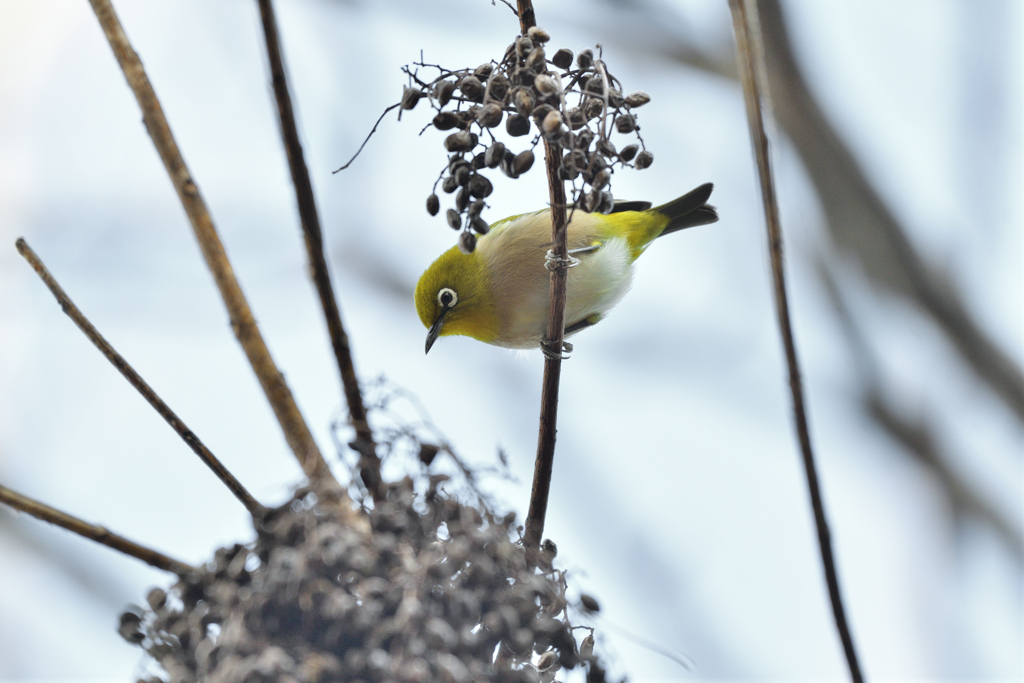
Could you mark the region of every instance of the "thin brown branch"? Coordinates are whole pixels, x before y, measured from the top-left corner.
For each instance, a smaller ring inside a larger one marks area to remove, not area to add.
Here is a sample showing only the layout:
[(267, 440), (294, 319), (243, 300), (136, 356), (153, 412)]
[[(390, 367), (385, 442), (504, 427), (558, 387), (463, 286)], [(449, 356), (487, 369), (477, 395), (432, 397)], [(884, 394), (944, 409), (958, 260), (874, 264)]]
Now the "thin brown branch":
[(23, 238), (16, 240), (16, 248), (31, 266), (53, 294), (63, 310), (86, 336), (174, 430), (227, 487), (255, 518), (261, 517), (265, 509), (226, 468), (156, 393), (123, 357), (114, 349), (70, 299), (37, 255)]
[(156, 95), (139, 58), (132, 47), (109, 0), (89, 0), (117, 60), (139, 104), (147, 130), (162, 160), (190, 221), (204, 256), (227, 308), (232, 327), (260, 383), (283, 430), (286, 440), (308, 476), (335, 481), (295, 402), (290, 390), (272, 358), (234, 273), (201, 194), (182, 157)]
[(59, 526), (79, 535), (138, 559), (156, 568), (177, 574), (183, 577), (194, 571), (193, 567), (131, 541), (109, 531), (101, 526), (91, 524), (27, 497), (0, 485), (0, 502), (43, 521)]
[(769, 154), (769, 147), (760, 106), (764, 98), (763, 68), (757, 64), (760, 57), (756, 36), (758, 29), (755, 6), (751, 17), (745, 0), (730, 0), (737, 46), (737, 55), (744, 94), (752, 144), (757, 163), (766, 222), (778, 320), (786, 356), (796, 426), (817, 530), (821, 556), (835, 619), (852, 679), (856, 683), (863, 679), (844, 610), (812, 449), (794, 337), (790, 319), (784, 270), (781, 227)]
[(271, 0), (259, 0), (259, 5), (283, 140), (296, 195), (299, 213), (306, 246), (312, 269), (312, 275), (322, 306), (356, 437), (352, 445), (360, 454), (360, 469), (362, 480), (376, 500), (382, 496), (380, 464), (355, 370), (348, 338), (342, 322), (325, 256), (322, 234), (315, 198), (298, 133), (283, 60), (275, 14)]
[[(538, 550), (542, 537), (548, 501), (556, 437), (557, 413), (564, 330), (564, 313), (567, 290), (567, 242), (566, 199), (563, 181), (558, 176), (561, 154), (560, 146), (545, 139), (545, 164), (548, 182), (552, 222), (552, 251), (557, 262), (562, 264), (551, 268), (549, 314), (544, 344), (547, 348), (543, 377), (538, 445), (530, 502), (525, 527), (524, 545), (531, 550)], [(521, 29), (523, 36), (536, 22), (531, 0), (519, 0), (518, 5)]]

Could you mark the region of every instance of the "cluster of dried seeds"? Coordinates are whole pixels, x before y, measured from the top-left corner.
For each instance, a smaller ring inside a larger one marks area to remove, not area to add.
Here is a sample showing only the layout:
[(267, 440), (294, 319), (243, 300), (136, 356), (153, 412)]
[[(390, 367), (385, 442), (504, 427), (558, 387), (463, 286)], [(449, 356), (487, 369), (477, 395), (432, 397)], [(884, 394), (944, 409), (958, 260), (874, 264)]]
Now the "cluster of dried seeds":
[[(425, 205), (432, 216), (441, 210), (437, 187), (454, 196), (454, 207), (446, 210), (447, 223), (461, 232), (458, 246), (467, 254), (475, 248), (477, 234), (486, 234), (490, 226), (481, 215), (494, 188), (485, 171), (498, 168), (507, 176), (515, 179), (534, 166), (536, 145), (544, 138), (561, 156), (559, 178), (572, 184), (572, 200), (584, 211), (610, 213), (615, 203), (610, 190), (611, 176), (617, 166), (644, 169), (653, 163), (653, 156), (644, 146), (634, 110), (651, 100), (642, 90), (624, 96), (620, 82), (608, 72), (606, 64), (588, 48), (576, 54), (563, 47), (548, 57), (544, 47), (551, 38), (544, 30), (535, 26), (508, 46), (500, 62), (489, 62), (472, 69), (451, 70), (421, 61), (405, 69), (411, 80), (404, 90), (400, 108), (410, 110), (423, 98), (437, 111), (432, 123), (437, 130), (449, 132), (443, 144), (450, 157)], [(517, 153), (494, 135), (504, 121), (505, 131), (511, 139), (534, 134), (527, 148)], [(613, 132), (637, 139), (619, 149), (612, 141)], [(439, 75), (431, 81), (421, 79), (418, 68), (436, 69)]]
[[(447, 683), (552, 683), (557, 672), (584, 666), (588, 683), (603, 683), (605, 672), (593, 655), (593, 635), (587, 634), (578, 645), (568, 618), (565, 576), (549, 566), (555, 551), (551, 543), (541, 550), (541, 568), (529, 567), (522, 545), (513, 540), (514, 515), (499, 517), (451, 498), (442, 491), (443, 474), (420, 481), (422, 495), (410, 477), (388, 486), (386, 498), (368, 513), (370, 530), (360, 531), (345, 523), (336, 499), (303, 489), (287, 504), (268, 513), (259, 523), (256, 543), (219, 549), (213, 561), (169, 590), (153, 589), (147, 597), (148, 609), (132, 608), (121, 616), (120, 634), (145, 649), (161, 673), (145, 681), (173, 683), (346, 682)], [(595, 611), (593, 598), (585, 598), (580, 609)]]

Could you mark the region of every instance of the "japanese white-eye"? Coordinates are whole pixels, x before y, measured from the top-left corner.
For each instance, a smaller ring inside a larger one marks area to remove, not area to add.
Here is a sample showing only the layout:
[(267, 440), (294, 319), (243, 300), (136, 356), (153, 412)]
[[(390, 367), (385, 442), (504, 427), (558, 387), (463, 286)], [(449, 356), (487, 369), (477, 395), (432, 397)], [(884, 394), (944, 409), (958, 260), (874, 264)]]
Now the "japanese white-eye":
[[(443, 254), (420, 276), (415, 295), (417, 313), (428, 330), (425, 349), (428, 353), (438, 336), (463, 335), (491, 344), (509, 348), (537, 348), (545, 334), (549, 307), (550, 273), (545, 267), (546, 255), (551, 247), (551, 222), (550, 209), (505, 218), (491, 225), (489, 232), (478, 239), (475, 250), (467, 255), (454, 246)], [(568, 253), (580, 263), (568, 269), (565, 337), (598, 323), (630, 288), (634, 262), (656, 238), (690, 227), (712, 223), (719, 219), (714, 207), (707, 204), (714, 185), (707, 183), (672, 201), (653, 209), (650, 202), (616, 202), (612, 213), (602, 214), (570, 209), (567, 237)]]

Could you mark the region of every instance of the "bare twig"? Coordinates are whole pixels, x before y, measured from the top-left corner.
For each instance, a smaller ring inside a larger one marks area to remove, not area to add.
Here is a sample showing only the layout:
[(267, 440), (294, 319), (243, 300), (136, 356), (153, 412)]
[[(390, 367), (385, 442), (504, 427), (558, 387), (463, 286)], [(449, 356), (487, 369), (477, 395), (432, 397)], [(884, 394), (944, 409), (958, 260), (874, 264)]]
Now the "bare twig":
[[(544, 343), (547, 347), (543, 378), (537, 454), (530, 502), (525, 525), (524, 543), (528, 549), (537, 550), (542, 537), (551, 480), (556, 434), (558, 398), (564, 329), (564, 313), (567, 290), (567, 267), (562, 265), (551, 268), (549, 315)], [(564, 185), (558, 174), (561, 157), (560, 146), (545, 139), (545, 164), (548, 181), (552, 222), (552, 251), (558, 263), (565, 264), (568, 257), (567, 242), (566, 201)], [(537, 23), (531, 0), (518, 0), (518, 6), (522, 35)]]
[(259, 0), (259, 4), (282, 134), (296, 195), (303, 233), (312, 269), (312, 275), (322, 306), (356, 437), (353, 445), (360, 454), (360, 471), (364, 483), (377, 500), (382, 495), (380, 473), (380, 464), (355, 371), (348, 339), (334, 294), (326, 259), (316, 203), (298, 132), (287, 81), (276, 20), (271, 0)]
[(156, 568), (174, 573), (183, 577), (194, 571), (193, 567), (178, 561), (112, 533), (103, 527), (91, 524), (41, 503), (0, 485), (0, 501), (14, 509), (24, 512), (43, 521), (59, 526), (79, 535), (138, 559)]
[(844, 610), (831, 545), (830, 536), (818, 483), (805, 408), (798, 361), (789, 313), (783, 262), (782, 237), (768, 147), (762, 116), (761, 103), (764, 94), (763, 70), (758, 67), (757, 45), (750, 36), (758, 31), (756, 20), (756, 6), (751, 17), (745, 0), (730, 0), (737, 45), (738, 64), (744, 91), (750, 133), (758, 168), (767, 229), (778, 319), (786, 356), (796, 425), (818, 536), (821, 555), (836, 625), (840, 636), (852, 679), (857, 683), (863, 680)]
[(244, 350), (281, 426), (287, 441), (308, 476), (334, 480), (295, 402), (290, 390), (272, 358), (234, 273), (203, 199), (185, 164), (153, 88), (138, 57), (130, 43), (109, 0), (89, 0), (119, 64), (141, 108), (145, 125), (173, 183), (194, 230), (201, 249), (227, 308), (233, 330)]
[(23, 239), (19, 238), (16, 242), (17, 250), (28, 262), (50, 290), (63, 310), (86, 336), (166, 421), (248, 510), (254, 518), (260, 517), (265, 509), (226, 468), (142, 378), (122, 356), (114, 349), (70, 299), (36, 254)]
[(353, 156), (343, 165), (331, 173), (334, 174), (346, 169), (354, 162), (377, 129), (379, 125), (386, 115), (389, 112), (400, 106), (401, 103), (396, 103), (386, 108), (375, 123), (371, 130)]

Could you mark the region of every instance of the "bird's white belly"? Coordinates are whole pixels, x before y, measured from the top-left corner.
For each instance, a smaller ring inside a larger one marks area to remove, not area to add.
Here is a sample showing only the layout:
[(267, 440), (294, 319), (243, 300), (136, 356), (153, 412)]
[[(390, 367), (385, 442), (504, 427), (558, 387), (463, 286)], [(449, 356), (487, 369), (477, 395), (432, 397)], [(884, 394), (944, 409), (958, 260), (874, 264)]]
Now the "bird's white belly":
[[(565, 314), (565, 327), (569, 326), (595, 314), (603, 315), (620, 301), (631, 285), (632, 273), (632, 260), (628, 245), (623, 238), (607, 239), (596, 251), (578, 255), (579, 263), (568, 270), (567, 299)], [(541, 270), (530, 278), (529, 286), (521, 288), (509, 307), (508, 323), (503, 328), (499, 338), (491, 343), (510, 348), (536, 348), (545, 334), (547, 325), (550, 290), (550, 275), (547, 270)]]

